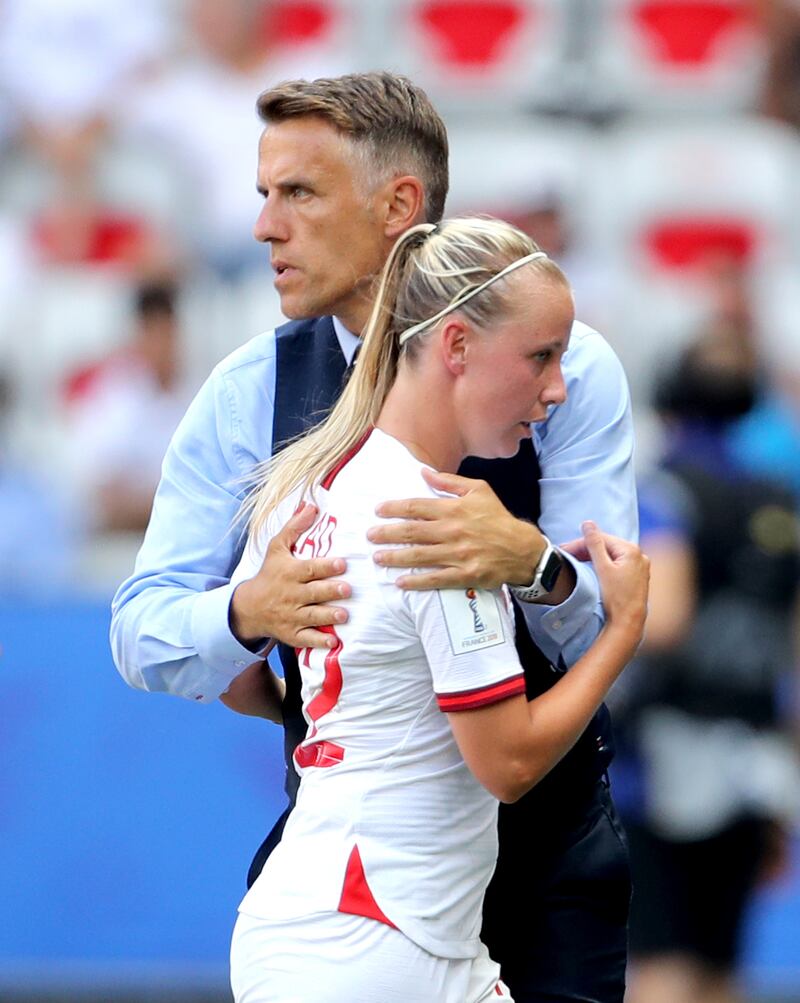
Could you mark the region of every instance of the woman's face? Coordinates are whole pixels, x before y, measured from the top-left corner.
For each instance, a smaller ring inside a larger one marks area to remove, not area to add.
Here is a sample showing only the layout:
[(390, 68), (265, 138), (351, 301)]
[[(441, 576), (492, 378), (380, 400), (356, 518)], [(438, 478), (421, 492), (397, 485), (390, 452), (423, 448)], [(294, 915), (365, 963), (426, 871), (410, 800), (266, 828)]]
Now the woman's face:
[(530, 436), (530, 424), (545, 419), (550, 405), (563, 403), (567, 397), (561, 369), (561, 358), (567, 347), (574, 314), (572, 296), (567, 286), (552, 278), (523, 269), (509, 277), (514, 306), (510, 314), (483, 333), (471, 327), (465, 332), (463, 368), (455, 389), (458, 424), (466, 454), (490, 458), (515, 456), (522, 439)]

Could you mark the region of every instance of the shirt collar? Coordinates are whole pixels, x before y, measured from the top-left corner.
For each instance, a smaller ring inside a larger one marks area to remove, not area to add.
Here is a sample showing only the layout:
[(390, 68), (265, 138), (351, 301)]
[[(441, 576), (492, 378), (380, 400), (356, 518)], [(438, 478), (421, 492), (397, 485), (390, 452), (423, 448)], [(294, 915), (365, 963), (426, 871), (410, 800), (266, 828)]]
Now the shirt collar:
[(348, 330), (337, 317), (333, 317), (332, 319), (335, 332), (347, 364), (350, 365), (357, 347), (361, 342), (361, 338)]

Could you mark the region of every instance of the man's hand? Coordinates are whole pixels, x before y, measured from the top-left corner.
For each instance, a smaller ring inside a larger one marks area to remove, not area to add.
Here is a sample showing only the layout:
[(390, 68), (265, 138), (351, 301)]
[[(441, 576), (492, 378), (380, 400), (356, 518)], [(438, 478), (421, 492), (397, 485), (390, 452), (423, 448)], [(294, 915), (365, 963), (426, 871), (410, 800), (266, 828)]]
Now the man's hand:
[(232, 632), (243, 645), (249, 646), (262, 639), (273, 638), (295, 647), (333, 647), (337, 642), (335, 638), (315, 628), (345, 622), (349, 616), (344, 608), (326, 604), (351, 596), (349, 584), (332, 577), (345, 572), (346, 562), (340, 558), (300, 560), (293, 556), (292, 549), (300, 536), (312, 526), (318, 512), (314, 505), (304, 504), (271, 541), (260, 570), (254, 577), (242, 583), (234, 591), (229, 613)]
[(435, 569), (418, 574), (402, 575), (397, 582), (400, 587), (415, 590), (467, 587), (496, 588), (505, 583), (526, 585), (531, 582), (535, 568), (545, 548), (544, 537), (535, 525), (515, 518), (508, 512), (486, 482), (424, 469), (423, 476), (431, 487), (458, 497), (437, 499), (425, 498), (384, 502), (375, 510), (380, 517), (405, 520), (372, 527), (367, 534), (370, 541), (379, 544), (404, 544), (401, 548), (377, 551), (375, 562), (388, 567)]

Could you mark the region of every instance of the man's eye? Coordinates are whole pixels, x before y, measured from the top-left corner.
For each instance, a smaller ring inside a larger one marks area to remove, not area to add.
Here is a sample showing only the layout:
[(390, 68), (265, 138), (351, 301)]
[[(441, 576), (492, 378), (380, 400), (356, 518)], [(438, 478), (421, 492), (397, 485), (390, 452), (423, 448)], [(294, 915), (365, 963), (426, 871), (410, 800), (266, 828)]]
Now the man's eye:
[(292, 198), (299, 198), (307, 196), (310, 192), (307, 188), (300, 186), (293, 186), (290, 193)]

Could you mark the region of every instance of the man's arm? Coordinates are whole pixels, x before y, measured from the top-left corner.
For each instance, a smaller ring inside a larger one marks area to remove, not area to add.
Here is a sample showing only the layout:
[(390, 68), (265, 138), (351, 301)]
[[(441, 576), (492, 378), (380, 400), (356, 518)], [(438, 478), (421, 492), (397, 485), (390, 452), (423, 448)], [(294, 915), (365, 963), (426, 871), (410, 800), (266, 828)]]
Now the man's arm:
[(217, 369), (197, 394), (175, 434), (166, 455), (150, 521), (132, 576), (119, 589), (112, 605), (111, 642), (116, 665), (129, 685), (148, 690), (167, 692), (202, 701), (214, 700), (253, 659), (253, 654), (234, 637), (227, 622), (231, 593), (229, 577), (238, 559), (242, 543), (240, 527), (234, 526), (244, 489), (243, 476), (261, 458), (243, 452), (223, 373)]
[[(119, 589), (112, 605), (111, 644), (117, 667), (130, 686), (164, 692), (204, 702), (217, 698), (254, 659), (254, 652), (263, 645), (243, 644), (231, 628), (231, 602), (237, 587), (229, 580), (242, 550), (243, 534), (236, 522), (247, 479), (256, 465), (269, 456), (272, 432), (272, 387), (274, 383), (274, 340), (264, 335), (245, 346), (214, 371), (189, 408), (168, 448), (149, 526), (132, 575)], [(299, 514), (274, 541), (256, 578), (255, 613), (250, 609), (247, 630), (293, 643), (305, 627), (334, 622), (335, 609), (323, 604), (340, 595), (343, 583), (324, 581), (339, 570), (329, 562), (317, 561), (312, 582), (305, 564), (288, 559), (293, 534), (302, 533), (311, 512)], [(328, 643), (327, 634), (311, 630), (302, 635), (306, 645)], [(249, 642), (255, 635), (249, 632), (242, 637)]]
[[(563, 364), (567, 398), (535, 431), (541, 472), (541, 529), (556, 545), (580, 537), (582, 521), (590, 519), (610, 534), (634, 543), (638, 538), (638, 517), (633, 459), (634, 437), (629, 391), (624, 371), (614, 352), (600, 334), (577, 322)], [(605, 621), (598, 581), (592, 565), (567, 557), (576, 575), (575, 587), (566, 601), (554, 607), (525, 603), (522, 607), (534, 639), (553, 662), (558, 659), (570, 666), (587, 651)]]

